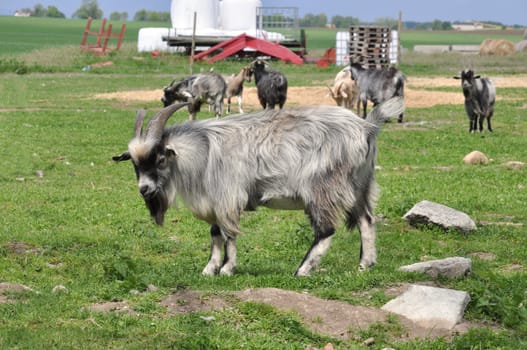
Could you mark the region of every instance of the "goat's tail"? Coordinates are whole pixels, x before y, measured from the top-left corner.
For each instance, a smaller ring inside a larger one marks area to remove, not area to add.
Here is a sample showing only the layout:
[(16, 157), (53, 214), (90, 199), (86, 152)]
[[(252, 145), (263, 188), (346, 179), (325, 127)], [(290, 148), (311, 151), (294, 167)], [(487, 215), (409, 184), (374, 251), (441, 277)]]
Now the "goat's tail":
[(390, 99), (380, 104), (371, 110), (365, 120), (378, 126), (382, 125), (383, 123), (391, 117), (398, 116), (403, 113), (405, 108), (404, 103), (404, 98), (398, 96)]

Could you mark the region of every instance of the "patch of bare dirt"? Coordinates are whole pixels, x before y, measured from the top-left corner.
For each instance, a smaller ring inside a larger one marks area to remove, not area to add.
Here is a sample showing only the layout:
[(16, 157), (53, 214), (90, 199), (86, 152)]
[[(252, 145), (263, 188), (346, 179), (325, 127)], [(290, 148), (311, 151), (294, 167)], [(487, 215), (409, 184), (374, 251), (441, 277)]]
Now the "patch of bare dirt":
[[(220, 295), (212, 295), (198, 291), (179, 291), (165, 298), (161, 303), (167, 310), (169, 314), (176, 314), (198, 312), (209, 312), (230, 307), (237, 301), (246, 301), (266, 304), (281, 310), (298, 314), (308, 328), (315, 332), (340, 339), (348, 339), (358, 336), (358, 331), (365, 330), (378, 323), (387, 322), (389, 313), (378, 308), (352, 305), (345, 302), (324, 299), (308, 294), (274, 288), (258, 288), (235, 292), (225, 292)], [(473, 325), (468, 323), (461, 323), (452, 330), (428, 329), (418, 326), (411, 321), (403, 317), (398, 317), (403, 330), (399, 336), (401, 340), (420, 338), (450, 337), (455, 333), (464, 333)], [(404, 286), (396, 289), (399, 293), (404, 291)]]
[(128, 304), (128, 303), (124, 301), (118, 302), (108, 302), (98, 303), (90, 306), (89, 309), (93, 311), (102, 312), (111, 312), (119, 314), (137, 315), (137, 312), (132, 309)]
[(21, 293), (29, 291), (33, 291), (32, 289), (24, 285), (15, 283), (4, 282), (0, 282), (0, 304), (7, 303), (11, 302), (12, 300), (9, 295), (15, 293)]
[[(407, 107), (431, 107), (438, 104), (463, 104), (463, 95), (460, 93), (440, 92), (436, 91), (416, 90), (408, 88), (405, 92), (405, 103)], [(291, 107), (305, 105), (334, 105), (333, 100), (327, 94), (327, 88), (324, 86), (312, 86), (310, 87), (289, 87), (288, 94), (287, 105)], [(163, 94), (161, 89), (155, 90), (138, 90), (99, 94), (93, 96), (97, 99), (113, 99), (121, 101), (133, 101), (148, 102), (159, 101)], [(257, 97), (256, 87), (245, 87), (243, 95), (243, 105), (246, 110), (257, 110), (261, 108)], [(235, 112), (237, 107), (235, 102), (232, 107)]]
[[(459, 92), (430, 91), (426, 88), (451, 87), (460, 87), (459, 81), (451, 78), (433, 77), (409, 77), (405, 92), (405, 103), (407, 107), (416, 108), (426, 108), (446, 104), (463, 104), (464, 99), (460, 88)], [(333, 100), (327, 95), (327, 86), (310, 86), (308, 87), (289, 87), (288, 94), (287, 105), (289, 106), (334, 104)], [(113, 99), (121, 101), (142, 101), (146, 102), (159, 101), (163, 94), (162, 88), (154, 90), (138, 90), (99, 94), (93, 96), (97, 99)], [(514, 77), (495, 77), (493, 80), (498, 88), (503, 87), (527, 87), (527, 76), (516, 76)], [(247, 110), (256, 110), (260, 109), (255, 87), (251, 85), (246, 85), (244, 89), (243, 100), (243, 104)], [(237, 109), (236, 102), (232, 108)]]

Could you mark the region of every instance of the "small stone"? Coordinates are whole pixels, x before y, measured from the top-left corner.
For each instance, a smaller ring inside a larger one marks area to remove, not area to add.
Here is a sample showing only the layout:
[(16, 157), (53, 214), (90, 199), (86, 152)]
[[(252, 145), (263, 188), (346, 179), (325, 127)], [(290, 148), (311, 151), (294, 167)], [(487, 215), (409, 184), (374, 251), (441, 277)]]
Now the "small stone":
[(53, 286), (52, 293), (57, 294), (55, 293), (61, 292), (68, 293), (69, 290), (63, 285), (58, 285), (54, 287)]
[(471, 165), (483, 164), (485, 165), (489, 163), (489, 160), (487, 156), (483, 153), (479, 151), (473, 151), (468, 154), (463, 158), (463, 162), (466, 164), (473, 164)]

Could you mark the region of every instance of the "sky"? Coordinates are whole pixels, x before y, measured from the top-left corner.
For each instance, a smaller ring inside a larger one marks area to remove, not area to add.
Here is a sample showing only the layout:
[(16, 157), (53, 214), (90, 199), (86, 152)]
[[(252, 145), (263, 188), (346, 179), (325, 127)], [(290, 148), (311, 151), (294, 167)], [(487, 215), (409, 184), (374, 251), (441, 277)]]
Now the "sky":
[[(346, 0), (261, 0), (264, 7), (298, 7), (299, 16), (302, 17), (309, 13), (316, 14), (325, 13), (329, 21), (333, 15), (351, 16), (365, 22), (372, 22), (378, 18), (398, 18), (400, 10), (404, 21), (429, 22), (437, 19), (443, 21), (471, 21), (471, 20), (500, 22), (507, 25), (519, 24), (527, 27), (527, 0), (430, 0), (372, 0), (368, 1)], [(140, 10), (169, 12), (171, 0), (98, 0), (98, 4), (106, 18), (113, 12), (128, 12), (130, 20)], [(50, 5), (55, 6), (69, 18), (82, 4), (82, 0), (0, 0), (0, 15), (9, 15), (22, 8), (32, 8), (39, 3), (46, 7)]]

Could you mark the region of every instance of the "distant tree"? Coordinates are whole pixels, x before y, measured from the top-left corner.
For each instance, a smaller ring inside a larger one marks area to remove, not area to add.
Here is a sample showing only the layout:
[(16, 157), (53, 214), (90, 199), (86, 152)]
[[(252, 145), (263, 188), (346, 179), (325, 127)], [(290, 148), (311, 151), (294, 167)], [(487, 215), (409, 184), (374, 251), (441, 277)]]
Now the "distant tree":
[(340, 28), (348, 28), (348, 27), (360, 24), (360, 19), (349, 16), (333, 16), (331, 22), (331, 24), (335, 25), (335, 27)]
[(316, 15), (309, 13), (299, 20), (299, 22), (300, 26), (305, 27), (325, 27), (328, 22), (327, 20), (327, 16), (323, 13)]
[(73, 18), (77, 18), (86, 19), (91, 16), (94, 19), (101, 19), (103, 16), (103, 11), (99, 8), (97, 0), (82, 0), (82, 4), (80, 8), (76, 10), (72, 16)]
[(45, 8), (42, 4), (38, 3), (34, 6), (33, 12), (32, 10), (32, 15), (36, 17), (45, 17), (47, 16), (47, 12)]
[(142, 9), (142, 10), (137, 11), (134, 16), (134, 21), (147, 21), (147, 19), (148, 15), (146, 10)]
[(42, 4), (38, 3), (34, 6), (34, 10), (29, 10), (32, 14), (32, 16), (39, 17), (44, 17), (61, 18), (65, 18), (65, 15), (61, 12), (60, 12), (56, 6), (48, 6), (46, 10)]
[(383, 26), (388, 27), (392, 29), (397, 29), (398, 25), (398, 21), (395, 19), (387, 17), (383, 17), (385, 18), (379, 18), (375, 19), (374, 23), (379, 26)]
[(66, 18), (65, 14), (58, 10), (59, 9), (55, 6), (48, 6), (47, 11), (47, 17), (56, 18)]
[(134, 21), (150, 21), (165, 22), (170, 21), (170, 14), (169, 12), (165, 12), (147, 11), (143, 9), (138, 11), (137, 11), (135, 15), (134, 16)]
[(126, 12), (112, 12), (109, 17), (111, 21), (127, 21), (128, 19), (128, 13)]
[(450, 22), (443, 21), (435, 19), (431, 24), (431, 29), (434, 30), (451, 30), (452, 28), (452, 26)]

